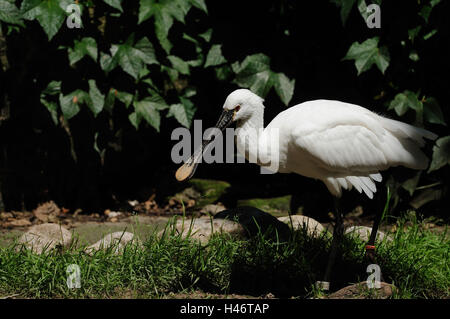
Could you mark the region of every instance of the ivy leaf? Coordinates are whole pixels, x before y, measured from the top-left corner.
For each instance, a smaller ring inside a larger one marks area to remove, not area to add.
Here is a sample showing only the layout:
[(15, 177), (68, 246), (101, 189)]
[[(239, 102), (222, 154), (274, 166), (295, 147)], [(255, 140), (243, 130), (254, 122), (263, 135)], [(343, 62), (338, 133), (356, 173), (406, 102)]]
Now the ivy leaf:
[(115, 102), (116, 98), (117, 99), (124, 104), (127, 109), (132, 102), (133, 100), (133, 95), (127, 92), (123, 91), (119, 91), (114, 88), (110, 88), (110, 89), (107, 94), (105, 99), (104, 108), (108, 110), (107, 111), (111, 112), (114, 106)]
[(86, 37), (81, 40), (82, 41), (75, 40), (74, 43), (74, 49), (70, 48), (68, 49), (69, 57), (70, 64), (72, 65), (79, 61), (80, 60), (86, 55), (90, 56), (94, 61), (97, 61), (97, 45), (96, 40), (90, 37)]
[(173, 68), (182, 74), (187, 75), (191, 74), (190, 73), (189, 68), (189, 64), (185, 61), (184, 61), (180, 58), (172, 55), (167, 57), (168, 59), (171, 63)]
[(428, 20), (432, 10), (432, 7), (427, 5), (424, 5), (420, 11), (419, 10), (419, 14), (428, 24)]
[(116, 96), (123, 104), (124, 102), (125, 107), (128, 108), (130, 104), (131, 104), (133, 99), (133, 95), (127, 92), (120, 91), (116, 91)]
[(110, 71), (116, 67), (116, 65), (120, 65), (122, 69), (136, 79), (138, 79), (139, 75), (145, 64), (157, 64), (158, 62), (156, 59), (153, 46), (147, 38), (145, 37), (136, 43), (134, 47), (132, 46), (133, 38), (132, 34), (125, 43), (120, 45), (113, 45), (111, 49), (112, 57), (110, 60), (107, 54), (102, 55), (101, 60), (102, 68), (106, 71)]
[(256, 94), (265, 97), (269, 91), (272, 85), (270, 81), (270, 58), (263, 54), (256, 54), (247, 57), (241, 64), (235, 62), (232, 66), (233, 70), (236, 74), (236, 78), (234, 82), (240, 86), (248, 88)]
[(169, 108), (169, 107), (164, 100), (160, 95), (155, 94), (155, 95), (148, 97), (147, 97), (143, 100), (150, 102), (153, 106), (153, 107), (159, 111), (161, 111)]
[(138, 129), (141, 119), (141, 117), (138, 117), (137, 113), (135, 112), (134, 112), (129, 115), (129, 120), (133, 126), (137, 129)]
[(4, 0), (0, 0), (0, 21), (6, 22), (7, 23), (19, 25), (23, 27), (25, 27), (25, 26), (22, 20), (21, 14), (18, 8), (12, 3), (8, 1)]
[(41, 95), (55, 95), (61, 92), (61, 81), (51, 81), (43, 91), (42, 91)]
[(136, 55), (141, 58), (142, 61), (147, 64), (158, 64), (155, 53), (155, 50), (152, 44), (148, 39), (147, 37), (144, 37), (136, 43), (134, 48), (136, 51)]
[(216, 68), (215, 69), (216, 78), (221, 81), (225, 81), (229, 79), (232, 76), (233, 72), (230, 66), (226, 65), (221, 66)]
[(441, 138), (437, 140), (435, 145), (433, 148), (433, 152), (432, 159), (428, 173), (439, 169), (447, 164), (450, 164), (450, 136), (446, 136)]
[(275, 78), (274, 85), (275, 90), (280, 98), (286, 106), (287, 105), (288, 105), (293, 95), (295, 84), (295, 79), (291, 80), (285, 75), (282, 73), (278, 73)]
[(428, 98), (424, 101), (424, 119), (430, 123), (436, 124), (447, 125), (444, 119), (444, 116), (440, 107), (436, 99), (432, 97)]
[(25, 0), (22, 2), (21, 9), (22, 15), (24, 19), (31, 20), (37, 19), (39, 23), (46, 33), (48, 37), (49, 41), (51, 40), (61, 27), (66, 17), (65, 9), (70, 2), (66, 1), (52, 0), (47, 0), (43, 1), (39, 0)]
[(233, 82), (242, 87), (248, 88), (256, 94), (262, 97), (266, 96), (272, 87), (274, 87), (277, 93), (285, 105), (287, 105), (292, 97), (293, 91), (294, 81), (289, 81), (285, 75), (281, 73), (275, 73), (270, 70), (270, 58), (263, 54), (255, 54), (245, 58), (243, 62), (239, 64), (238, 62), (232, 64), (232, 70), (236, 73), (236, 77)]
[(368, 39), (362, 43), (356, 42), (352, 44), (343, 60), (355, 60), (355, 66), (357, 70), (359, 75), (363, 72), (369, 70), (374, 63), (383, 74), (389, 65), (390, 59), (388, 51), (386, 47), (384, 46), (380, 48), (378, 47), (379, 37), (373, 37), (375, 38)]
[(110, 113), (111, 113), (114, 107), (115, 102), (116, 98), (117, 90), (110, 88), (110, 89), (106, 95), (103, 108), (109, 112)]
[(121, 12), (123, 12), (123, 9), (121, 5), (122, 0), (102, 0), (106, 3), (112, 7), (117, 9)]
[(159, 132), (160, 128), (160, 115), (158, 110), (155, 105), (155, 104), (148, 100), (144, 99), (145, 100), (138, 101), (134, 101), (135, 112), (137, 117), (135, 121), (138, 125), (140, 121), (139, 118), (144, 118), (147, 122), (149, 124), (153, 127)]
[(202, 10), (206, 13), (208, 13), (207, 8), (205, 2), (205, 0), (190, 0), (190, 1), (192, 4), (194, 6), (201, 10)]
[(401, 93), (400, 93), (395, 96), (394, 100), (391, 101), (388, 110), (394, 109), (396, 113), (398, 116), (402, 116), (407, 112), (408, 108), (407, 98), (405, 94)]
[(134, 101), (133, 103), (135, 110), (135, 115), (130, 115), (129, 119), (133, 125), (137, 128), (142, 118), (143, 118), (152, 126), (159, 132), (160, 124), (160, 111), (168, 108), (168, 107), (164, 100), (160, 96), (156, 95), (155, 96), (147, 97), (140, 101)]
[(191, 123), (196, 110), (196, 109), (193, 104), (190, 100), (186, 98), (180, 97), (180, 101), (183, 103), (176, 104), (172, 104), (166, 117), (170, 117), (174, 116), (177, 121), (182, 125), (188, 128), (190, 128)]
[(138, 25), (152, 17), (154, 17), (155, 33), (161, 45), (168, 55), (172, 47), (172, 45), (168, 39), (168, 35), (173, 23), (173, 18), (183, 23), (185, 23), (184, 18), (191, 6), (190, 2), (178, 0), (163, 0), (159, 1), (151, 0), (140, 0)]
[(53, 122), (56, 126), (58, 123), (58, 119), (57, 110), (58, 106), (57, 103), (56, 103), (52, 101), (47, 101), (45, 98), (41, 97), (40, 102), (46, 107), (50, 114)]
[(345, 27), (347, 20), (352, 8), (354, 5), (356, 1), (357, 0), (331, 0), (332, 4), (333, 3), (340, 8), (340, 14), (342, 23)]
[(415, 176), (407, 180), (401, 184), (402, 187), (409, 192), (409, 195), (412, 196), (416, 189), (422, 172), (420, 171), (418, 171), (415, 175)]
[(205, 65), (204, 67), (221, 65), (222, 64), (227, 62), (227, 60), (223, 57), (221, 47), (222, 46), (217, 44), (212, 46), (207, 55)]
[(89, 97), (87, 93), (81, 90), (76, 90), (64, 96), (61, 92), (59, 98), (62, 113), (63, 113), (64, 117), (68, 120), (76, 115), (80, 110), (79, 104), (84, 103), (88, 101)]
[(105, 96), (101, 94), (101, 93), (97, 87), (96, 84), (95, 80), (92, 79), (88, 81), (89, 87), (89, 99), (87, 102), (88, 107), (90, 108), (93, 113), (95, 117), (102, 111), (105, 101)]
[(421, 25), (420, 25), (416, 27), (408, 30), (408, 36), (409, 40), (413, 43), (415, 38), (416, 38), (420, 31), (422, 27)]
[(212, 35), (212, 30), (211, 28), (209, 29), (205, 32), (201, 34), (199, 34), (199, 37), (203, 38), (206, 42), (210, 42)]
[(407, 90), (403, 93), (406, 97), (407, 101), (407, 105), (414, 110), (420, 112), (423, 110), (423, 106), (422, 102), (418, 99), (418, 95), (411, 91)]
[(395, 96), (394, 100), (391, 101), (388, 110), (394, 109), (398, 116), (403, 116), (407, 111), (410, 108), (418, 112), (422, 112), (423, 108), (422, 102), (420, 101), (415, 93), (408, 90), (406, 90), (402, 93), (400, 93)]
[(47, 86), (41, 93), (40, 98), (40, 102), (46, 107), (50, 114), (53, 122), (56, 126), (58, 123), (58, 115), (57, 111), (58, 107), (57, 103), (53, 101), (49, 101), (45, 98), (48, 96), (58, 95), (60, 93), (61, 89), (61, 81), (51, 81)]

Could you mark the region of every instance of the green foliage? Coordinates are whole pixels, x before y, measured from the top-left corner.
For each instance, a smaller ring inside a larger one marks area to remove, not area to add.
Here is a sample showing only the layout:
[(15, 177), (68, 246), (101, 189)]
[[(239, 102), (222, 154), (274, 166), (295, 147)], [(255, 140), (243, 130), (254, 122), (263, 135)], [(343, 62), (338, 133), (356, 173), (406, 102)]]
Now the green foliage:
[[(60, 81), (51, 81), (41, 95), (40, 101), (47, 108), (54, 123), (60, 122), (59, 112), (63, 115), (65, 120), (69, 120), (78, 114), (83, 106), (87, 106), (95, 118), (105, 110), (111, 117), (115, 104), (120, 103), (127, 108), (132, 107), (128, 116), (130, 122), (137, 130), (143, 118), (147, 124), (159, 132), (164, 111), (168, 118), (173, 117), (183, 126), (190, 127), (197, 108), (191, 100), (197, 92), (195, 86), (182, 84), (194, 69), (206, 72), (212, 69), (218, 80), (230, 80), (235, 76), (234, 82), (242, 87), (248, 87), (264, 97), (272, 86), (286, 105), (292, 97), (295, 82), (288, 79), (284, 74), (271, 71), (269, 65), (269, 58), (261, 53), (247, 58), (242, 63), (236, 62), (231, 66), (223, 55), (221, 44), (210, 44), (212, 37), (212, 27), (198, 34), (183, 34), (183, 39), (194, 44), (197, 57), (188, 61), (184, 57), (171, 54), (175, 41), (172, 44), (170, 31), (175, 23), (193, 23), (187, 19), (188, 13), (194, 9), (207, 14), (208, 11), (204, 0), (136, 0), (126, 5), (134, 6), (137, 10), (125, 13), (123, 0), (104, 0), (105, 5), (88, 1), (81, 1), (77, 4), (81, 15), (81, 28), (77, 29), (69, 45), (54, 36), (59, 33), (66, 34), (71, 28), (64, 28), (65, 20), (77, 10), (68, 10), (68, 5), (74, 5), (71, 0), (20, 0), (20, 11), (13, 1), (0, 0), (0, 22), (17, 25), (27, 29), (33, 26), (25, 22), (37, 20), (51, 42), (60, 41), (59, 49), (66, 51), (68, 63), (78, 76), (78, 88)], [(133, 33), (117, 35), (105, 28), (106, 24), (125, 22), (126, 14), (135, 14), (136, 29), (148, 29), (144, 36)], [(134, 82), (134, 86), (118, 90), (111, 85), (118, 76), (126, 77), (130, 75)], [(86, 70), (87, 56), (94, 64)], [(175, 90), (177, 98), (169, 97)], [(156, 46), (154, 40), (152, 31), (156, 37)], [(124, 74), (120, 74), (119, 68)]]
[(4, 0), (0, 0), (0, 21), (3, 21), (7, 23), (19, 25), (23, 27), (24, 25), (23, 23), (21, 14), (19, 10), (15, 5), (15, 4), (10, 1)]
[[(361, 15), (366, 21), (367, 17), (367, 12), (366, 10), (367, 6), (365, 0), (331, 0), (329, 1), (333, 3), (340, 8), (340, 13), (342, 24), (345, 26), (351, 11), (356, 3), (359, 11)], [(375, 1), (370, 2), (376, 4), (380, 5), (381, 4), (381, 0), (373, 0)]]
[(205, 64), (205, 68), (211, 66), (215, 66), (220, 65), (227, 62), (225, 58), (223, 57), (221, 49), (221, 45), (216, 44), (212, 46), (207, 55)]
[(110, 50), (111, 56), (106, 54), (102, 55), (102, 67), (104, 71), (108, 73), (114, 69), (119, 65), (124, 71), (136, 79), (139, 77), (140, 72), (144, 69), (145, 65), (158, 64), (155, 54), (153, 46), (147, 38), (145, 37), (134, 44), (134, 34), (131, 34), (124, 44), (117, 45), (113, 44)]
[(235, 83), (242, 87), (248, 88), (260, 96), (265, 97), (273, 86), (278, 95), (285, 105), (288, 105), (293, 95), (295, 80), (290, 80), (282, 73), (276, 73), (270, 70), (270, 58), (263, 54), (255, 54), (245, 58), (241, 64), (237, 62), (232, 65), (232, 69), (236, 75), (234, 82)]
[(198, 8), (199, 8), (207, 13), (205, 2), (201, 0), (192, 0), (188, 1), (184, 0), (164, 0), (160, 1), (150, 0), (140, 0), (139, 19), (138, 23), (140, 24), (153, 16), (156, 35), (162, 47), (163, 47), (167, 54), (169, 54), (172, 48), (172, 44), (168, 39), (168, 35), (173, 23), (174, 19), (185, 24), (185, 17), (193, 5)]
[(60, 29), (66, 17), (66, 9), (72, 2), (68, 0), (48, 0), (44, 1), (36, 0), (24, 0), (21, 4), (21, 14), (23, 19), (30, 20), (37, 20), (46, 33), (50, 41)]
[(91, 37), (85, 37), (79, 41), (75, 39), (74, 42), (74, 47), (68, 49), (68, 55), (71, 66), (77, 62), (87, 55), (91, 57), (95, 61), (97, 61), (97, 56), (98, 54), (96, 40)]
[(433, 148), (433, 155), (431, 164), (429, 170), (429, 172), (436, 170), (442, 167), (447, 164), (449, 164), (450, 166), (450, 136), (446, 136), (441, 138), (436, 141), (436, 145)]
[(359, 75), (365, 71), (369, 70), (374, 63), (383, 74), (384, 74), (386, 70), (389, 65), (390, 60), (388, 51), (386, 46), (378, 47), (379, 37), (373, 37), (375, 38), (368, 39), (362, 43), (354, 42), (348, 51), (343, 60), (355, 60), (355, 66), (357, 70)]

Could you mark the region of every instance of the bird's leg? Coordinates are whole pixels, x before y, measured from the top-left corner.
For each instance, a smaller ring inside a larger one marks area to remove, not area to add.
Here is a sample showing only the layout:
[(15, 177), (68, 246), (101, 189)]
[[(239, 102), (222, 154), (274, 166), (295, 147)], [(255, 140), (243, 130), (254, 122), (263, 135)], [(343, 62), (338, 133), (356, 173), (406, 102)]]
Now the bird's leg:
[[(377, 232), (382, 218), (383, 212), (384, 211), (379, 208), (378, 208), (372, 228), (369, 240), (366, 244), (365, 249), (365, 255), (367, 259), (368, 259), (370, 264), (377, 264), (377, 260), (375, 250), (375, 244)], [(380, 279), (384, 281), (384, 280), (381, 273), (380, 275)]]
[(343, 234), (343, 216), (341, 211), (339, 205), (338, 199), (334, 197), (335, 211), (334, 216), (335, 214), (335, 222), (333, 232), (333, 237), (331, 245), (331, 250), (326, 270), (325, 272), (324, 281), (329, 283), (331, 276), (331, 272), (335, 262), (337, 254), (340, 248), (342, 242)]

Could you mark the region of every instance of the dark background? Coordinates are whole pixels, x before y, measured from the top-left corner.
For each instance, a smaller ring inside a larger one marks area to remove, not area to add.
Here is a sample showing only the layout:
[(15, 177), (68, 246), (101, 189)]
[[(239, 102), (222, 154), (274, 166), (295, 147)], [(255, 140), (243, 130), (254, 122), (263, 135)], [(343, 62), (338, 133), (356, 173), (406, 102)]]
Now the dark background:
[[(228, 61), (241, 61), (248, 55), (261, 52), (271, 57), (271, 69), (296, 80), (294, 95), (291, 105), (314, 99), (335, 99), (361, 105), (382, 114), (398, 119), (393, 111), (387, 111), (387, 103), (398, 93), (406, 89), (421, 92), (438, 100), (448, 124), (450, 57), (449, 41), (450, 37), (449, 2), (444, 1), (431, 13), (430, 24), (438, 27), (438, 32), (422, 46), (415, 45), (422, 63), (416, 64), (408, 58), (410, 50), (399, 43), (407, 38), (407, 31), (421, 23), (418, 1), (383, 1), (381, 8), (381, 29), (368, 29), (355, 6), (344, 27), (341, 20), (338, 7), (327, 1), (229, 1), (207, 1), (209, 15), (194, 23), (174, 24), (171, 35), (182, 32), (187, 27), (203, 32), (212, 24), (213, 30), (212, 43), (223, 43), (223, 53)], [(0, 97), (6, 91), (10, 92), (10, 119), (0, 122), (0, 167), (3, 210), (33, 209), (39, 203), (50, 199), (67, 208), (83, 208), (87, 213), (114, 207), (128, 199), (144, 200), (153, 192), (157, 192), (159, 201), (184, 186), (176, 182), (174, 175), (178, 165), (171, 162), (170, 153), (175, 142), (170, 139), (171, 131), (180, 125), (173, 119), (162, 119), (160, 134), (148, 126), (141, 126), (138, 131), (129, 123), (126, 110), (118, 110), (114, 115), (114, 120), (122, 129), (120, 137), (102, 135), (98, 143), (105, 145), (112, 141), (121, 145), (120, 153), (108, 147), (103, 165), (93, 147), (95, 130), (107, 122), (102, 114), (95, 120), (86, 108), (70, 121), (77, 161), (71, 156), (69, 139), (62, 128), (53, 124), (49, 113), (39, 101), (39, 94), (51, 79), (70, 79), (70, 69), (58, 69), (58, 60), (64, 58), (54, 45), (47, 43), (44, 31), (34, 28), (6, 38), (10, 68), (7, 72), (0, 71)], [(199, 166), (195, 177), (230, 181), (233, 186), (232, 194), (222, 200), (231, 207), (238, 198), (296, 194), (297, 201), (303, 204), (307, 201), (312, 209), (323, 210), (332, 200), (323, 184), (300, 176), (278, 174), (274, 175), (260, 175), (258, 166), (246, 164), (204, 164)], [(217, 81), (211, 69), (190, 75), (189, 81), (197, 86), (198, 92), (193, 100), (198, 108), (194, 119), (202, 119), (204, 128), (214, 125), (227, 94), (238, 87), (234, 84)], [(341, 61), (354, 41), (361, 42), (378, 35), (389, 49), (391, 62), (384, 76), (375, 66), (358, 76), (353, 61)], [(378, 194), (372, 203), (354, 191), (346, 195), (351, 206), (359, 204), (370, 210), (385, 205), (385, 188), (378, 183)], [(265, 125), (285, 108), (272, 89), (265, 101)], [(396, 168), (388, 171), (383, 177), (394, 176), (401, 181), (412, 176), (408, 169)], [(448, 186), (448, 166), (426, 177), (431, 183), (438, 177)], [(448, 127), (428, 124), (427, 128), (441, 136), (448, 135)], [(438, 212), (442, 202), (424, 206), (424, 211)], [(153, 31), (145, 24), (135, 31), (144, 35)], [(414, 124), (414, 114), (410, 112), (400, 120)], [(196, 21), (199, 11), (190, 11), (186, 21)], [(385, 98), (373, 99), (383, 91)], [(427, 152), (430, 157), (432, 145), (428, 145)], [(415, 73), (408, 71), (414, 63)], [(177, 50), (183, 50), (183, 45), (178, 45)], [(388, 84), (395, 83), (396, 89)]]

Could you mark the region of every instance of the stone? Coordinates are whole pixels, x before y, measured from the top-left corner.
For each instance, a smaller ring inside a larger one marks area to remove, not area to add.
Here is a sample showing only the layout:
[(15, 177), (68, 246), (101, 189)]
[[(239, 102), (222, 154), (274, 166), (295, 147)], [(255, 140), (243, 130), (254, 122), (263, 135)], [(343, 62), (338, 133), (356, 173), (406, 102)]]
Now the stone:
[(0, 219), (3, 220), (7, 220), (8, 218), (12, 218), (14, 217), (12, 213), (8, 212), (1, 212), (0, 215)]
[(23, 245), (21, 246), (31, 250), (37, 254), (41, 254), (42, 252), (50, 250), (58, 246), (66, 247), (70, 245), (72, 237), (71, 232), (64, 228), (64, 227), (57, 224), (49, 223), (42, 224), (33, 226), (25, 233), (20, 237), (18, 242)]
[(213, 215), (213, 216), (222, 211), (226, 209), (223, 205), (217, 204), (218, 205), (213, 204), (209, 204), (205, 206), (200, 210), (203, 213), (207, 213)]
[(60, 208), (52, 201), (50, 201), (40, 205), (32, 212), (35, 217), (42, 222), (46, 223), (51, 222), (57, 222), (57, 218), (58, 216), (61, 212)]
[(290, 209), (291, 194), (286, 196), (270, 198), (258, 198), (238, 200), (237, 202), (237, 206), (241, 206), (254, 207), (271, 214), (278, 217), (281, 216), (285, 216)]
[(176, 194), (166, 199), (170, 203), (179, 203), (183, 202), (186, 207), (191, 207), (195, 209), (198, 209), (207, 205), (212, 204), (218, 201), (221, 196), (225, 194), (230, 185), (229, 183), (223, 181), (202, 179), (191, 179), (187, 184), (187, 188)]
[(30, 226), (32, 224), (29, 219), (24, 218), (22, 219), (15, 219), (6, 223), (6, 226), (9, 227), (23, 227)]
[[(177, 232), (178, 233), (182, 234), (182, 238), (184, 238), (190, 234), (190, 238), (198, 240), (202, 243), (208, 242), (211, 236), (216, 233), (227, 233), (234, 236), (241, 238), (245, 238), (245, 231), (243, 227), (238, 223), (229, 220), (223, 219), (212, 219), (208, 217), (201, 217), (194, 219), (184, 219), (186, 220), (181, 219), (177, 220), (174, 226)], [(171, 229), (169, 225), (166, 229), (159, 232), (158, 235), (161, 236), (166, 232), (167, 234), (171, 234)], [(190, 227), (192, 222), (192, 228)]]
[(115, 232), (107, 235), (92, 245), (87, 247), (84, 251), (89, 255), (93, 255), (97, 251), (101, 250), (105, 250), (113, 248), (113, 253), (117, 255), (123, 253), (125, 246), (134, 242), (141, 244), (137, 239), (134, 238), (134, 234), (129, 232)]
[[(366, 242), (369, 240), (372, 228), (365, 226), (351, 226), (346, 229), (345, 232), (346, 235), (354, 236), (354, 237), (358, 238), (364, 242)], [(376, 241), (380, 241), (387, 240), (392, 241), (392, 238), (388, 236), (384, 233), (381, 231), (377, 231)]]
[(327, 296), (330, 299), (386, 299), (392, 296), (395, 287), (392, 285), (384, 282), (380, 282), (380, 288), (368, 288), (366, 281), (362, 282), (345, 287)]
[(123, 214), (120, 212), (116, 212), (112, 211), (114, 212), (109, 212), (108, 217), (109, 218), (114, 218), (119, 216)]
[(287, 224), (291, 226), (295, 230), (301, 229), (304, 227), (306, 228), (307, 234), (313, 237), (320, 237), (325, 230), (325, 228), (317, 221), (312, 218), (306, 216), (300, 215), (293, 215), (280, 217), (279, 216), (278, 220)]
[(224, 210), (214, 216), (214, 219), (226, 219), (237, 222), (242, 225), (246, 232), (248, 237), (256, 236), (260, 232), (265, 235), (267, 239), (284, 241), (288, 240), (291, 234), (291, 231), (288, 225), (280, 221), (274, 216), (255, 207), (249, 206), (241, 206)]

